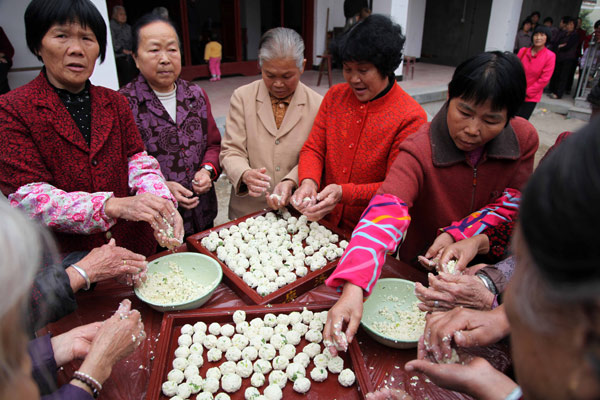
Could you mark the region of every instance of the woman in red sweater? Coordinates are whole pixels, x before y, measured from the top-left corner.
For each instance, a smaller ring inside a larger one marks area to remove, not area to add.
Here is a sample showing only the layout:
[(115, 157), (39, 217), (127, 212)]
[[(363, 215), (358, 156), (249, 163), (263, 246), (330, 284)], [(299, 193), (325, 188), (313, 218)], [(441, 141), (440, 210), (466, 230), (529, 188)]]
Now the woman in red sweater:
[(401, 27), (383, 15), (372, 15), (356, 25), (346, 34), (333, 44), (331, 51), (334, 57), (342, 62), (345, 83), (334, 86), (327, 93), (316, 116), (312, 130), (300, 153), (299, 160), (299, 186), (292, 198), (292, 204), (311, 220), (325, 219), (334, 224), (348, 230), (353, 229), (365, 207), (381, 185), (399, 150), (400, 143), (426, 122), (426, 114), (420, 105), (396, 84), (394, 73), (401, 61), (404, 38)]

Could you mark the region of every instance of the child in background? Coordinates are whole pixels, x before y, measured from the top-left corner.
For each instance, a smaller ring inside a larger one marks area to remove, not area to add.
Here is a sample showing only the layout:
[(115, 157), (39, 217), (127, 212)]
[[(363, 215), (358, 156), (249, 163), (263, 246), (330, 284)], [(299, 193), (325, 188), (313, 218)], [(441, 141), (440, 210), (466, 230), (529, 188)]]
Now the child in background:
[(211, 40), (205, 47), (205, 54), (204, 59), (208, 62), (211, 75), (210, 81), (217, 81), (221, 79), (220, 63), (222, 55), (222, 45), (216, 41), (216, 34), (211, 34)]

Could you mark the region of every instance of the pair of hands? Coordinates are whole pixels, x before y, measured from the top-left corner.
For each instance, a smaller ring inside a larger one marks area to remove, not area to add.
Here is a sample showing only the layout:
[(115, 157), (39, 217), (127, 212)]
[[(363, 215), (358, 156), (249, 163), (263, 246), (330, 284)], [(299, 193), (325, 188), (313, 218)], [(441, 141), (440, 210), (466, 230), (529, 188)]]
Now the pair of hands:
[(271, 177), (266, 174), (266, 169), (265, 167), (257, 169), (250, 169), (244, 172), (241, 179), (243, 183), (247, 186), (249, 196), (254, 197), (260, 197), (265, 195), (267, 204), (271, 209), (277, 210), (284, 207), (289, 203), (292, 192), (295, 186), (294, 182), (290, 180), (284, 180), (277, 184), (271, 193), (268, 192), (271, 185)]
[(154, 230), (154, 235), (159, 244), (164, 247), (172, 248), (181, 244), (184, 236), (183, 219), (175, 207), (172, 201), (163, 198), (150, 193), (144, 193), (139, 195), (119, 198), (113, 197), (107, 200), (104, 206), (105, 214), (111, 218), (119, 218), (131, 221), (144, 221), (150, 224)]
[(450, 234), (444, 232), (437, 237), (424, 256), (419, 256), (418, 260), (425, 268), (430, 269), (434, 268), (441, 270), (443, 265), (454, 259), (457, 260), (456, 266), (456, 270), (462, 272), (467, 267), (468, 263), (474, 259), (476, 255), (489, 253), (489, 240), (486, 235), (481, 234), (456, 242)]
[(174, 181), (167, 181), (166, 183), (171, 192), (178, 202), (181, 207), (187, 210), (191, 210), (198, 206), (200, 199), (194, 194), (203, 194), (208, 192), (211, 188), (213, 183), (209, 171), (203, 168), (196, 172), (192, 181), (192, 190), (189, 190), (179, 183)]
[(140, 313), (136, 310), (132, 310), (130, 301), (126, 299), (121, 302), (117, 311), (109, 318), (102, 322), (97, 322), (82, 326), (52, 338), (51, 341), (56, 363), (60, 366), (76, 359), (85, 359), (79, 369), (79, 370), (93, 377), (102, 384), (110, 375), (113, 366), (116, 362), (132, 353), (139, 346), (146, 336)]
[(301, 184), (292, 197), (291, 202), (294, 207), (311, 221), (317, 221), (329, 214), (342, 199), (342, 186), (335, 184), (327, 185), (322, 191), (317, 193), (318, 185), (311, 179), (304, 179)]

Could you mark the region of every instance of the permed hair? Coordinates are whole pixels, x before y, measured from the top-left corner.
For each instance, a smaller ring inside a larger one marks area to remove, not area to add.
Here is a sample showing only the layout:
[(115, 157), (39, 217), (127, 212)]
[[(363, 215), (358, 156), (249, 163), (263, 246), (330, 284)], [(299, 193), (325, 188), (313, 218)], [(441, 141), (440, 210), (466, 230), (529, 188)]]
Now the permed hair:
[(181, 41), (179, 35), (175, 26), (171, 20), (167, 18), (160, 14), (152, 12), (154, 13), (148, 13), (139, 18), (136, 22), (132, 29), (132, 49), (133, 53), (137, 55), (137, 53), (139, 46), (140, 32), (142, 28), (150, 24), (157, 22), (162, 22), (167, 24), (172, 27), (176, 34), (178, 42), (179, 47), (181, 48)]
[(259, 45), (258, 60), (261, 68), (264, 62), (276, 59), (293, 59), (299, 70), (302, 70), (304, 61), (304, 54), (305, 46), (302, 38), (297, 32), (290, 28), (278, 27), (269, 30), (262, 35)]
[(33, 0), (28, 6), (24, 15), (27, 45), (31, 52), (41, 61), (43, 61), (39, 55), (42, 39), (54, 24), (78, 23), (85, 28), (89, 27), (94, 34), (99, 46), (99, 55), (101, 62), (105, 61), (107, 41), (107, 28), (102, 16), (93, 3), (89, 0)]
[(506, 52), (493, 51), (481, 53), (461, 63), (456, 69), (448, 86), (448, 94), (449, 100), (459, 97), (468, 101), (472, 101), (479, 106), (490, 99), (492, 110), (497, 111), (507, 109), (507, 124), (516, 114), (525, 98), (526, 88), (526, 80), (524, 70), (520, 61), (516, 55)]
[(373, 14), (356, 24), (346, 33), (332, 42), (330, 48), (330, 52), (335, 60), (342, 63), (348, 61), (373, 63), (383, 78), (392, 75), (399, 65), (402, 59), (402, 51), (405, 40), (401, 26), (393, 22), (389, 17), (378, 14)]

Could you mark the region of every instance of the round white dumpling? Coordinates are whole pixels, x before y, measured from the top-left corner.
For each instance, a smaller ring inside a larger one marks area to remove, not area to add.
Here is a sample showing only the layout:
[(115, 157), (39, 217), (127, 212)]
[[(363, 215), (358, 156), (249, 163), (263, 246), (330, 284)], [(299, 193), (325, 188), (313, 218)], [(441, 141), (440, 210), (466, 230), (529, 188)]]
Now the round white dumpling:
[(305, 335), (306, 340), (313, 343), (319, 343), (322, 341), (323, 337), (321, 332), (317, 330), (313, 329), (309, 329)]
[(179, 357), (174, 359), (172, 365), (174, 369), (178, 369), (182, 371), (185, 370), (185, 369), (189, 364), (188, 360), (185, 358)]
[(202, 341), (203, 346), (207, 349), (211, 349), (216, 347), (217, 345), (217, 337), (214, 335), (210, 334), (205, 336), (203, 343)]
[(248, 378), (253, 372), (253, 366), (252, 361), (248, 360), (240, 360), (236, 365), (236, 373), (243, 378)]
[(216, 348), (211, 348), (207, 353), (207, 360), (210, 362), (217, 362), (221, 360), (222, 358), (222, 352), (220, 349)]
[(329, 360), (329, 359), (326, 355), (322, 354), (319, 354), (315, 356), (313, 360), (315, 366), (318, 367), (327, 368)]
[(294, 381), (300, 377), (301, 376), (306, 376), (306, 370), (304, 366), (298, 363), (290, 363), (286, 369), (286, 374), (287, 376), (290, 381)]
[(288, 325), (279, 324), (275, 326), (274, 331), (275, 334), (281, 334), (285, 335), (289, 330), (287, 326)]
[(324, 327), (324, 325), (321, 321), (320, 318), (315, 318), (310, 322), (309, 327), (309, 329), (313, 330), (322, 331)]
[(217, 341), (217, 345), (216, 347), (223, 352), (227, 351), (228, 349), (232, 347), (232, 342), (230, 338), (226, 336), (220, 336)]
[(276, 350), (274, 346), (270, 344), (265, 344), (260, 348), (259, 353), (260, 358), (271, 361), (275, 356), (276, 354)]
[(322, 382), (326, 380), (328, 376), (328, 372), (326, 368), (320, 367), (315, 367), (311, 370), (310, 375), (312, 380), (316, 382)]
[(233, 320), (236, 325), (246, 320), (246, 315), (245, 311), (241, 310), (236, 310), (233, 315)]
[(302, 321), (302, 317), (300, 313), (296, 311), (289, 313), (289, 324), (292, 325)]
[(220, 385), (219, 380), (212, 377), (207, 377), (204, 381), (203, 390), (206, 392), (212, 393), (212, 394), (216, 393), (219, 389)]
[(293, 388), (295, 392), (302, 393), (307, 393), (310, 389), (311, 385), (310, 380), (303, 376), (302, 376), (297, 379), (294, 382)]
[(283, 396), (282, 390), (279, 386), (275, 384), (271, 384), (264, 389), (264, 396), (269, 400), (281, 400)]
[(194, 329), (192, 325), (190, 324), (184, 324), (181, 329), (181, 334), (193, 335), (194, 331)]
[(202, 344), (206, 336), (206, 333), (202, 332), (195, 332), (193, 336), (192, 337), (193, 344), (189, 347), (192, 347), (194, 343), (195, 344)]
[(252, 361), (256, 360), (258, 356), (258, 351), (255, 347), (251, 346), (248, 346), (242, 350), (242, 359), (244, 359)]
[(243, 334), (246, 332), (250, 325), (249, 324), (247, 321), (242, 321), (236, 324), (236, 332), (239, 334)]
[(275, 370), (270, 373), (269, 378), (269, 384), (273, 384), (278, 385), (283, 390), (287, 382), (287, 377), (285, 373), (285, 372), (279, 370)]
[(264, 321), (260, 318), (255, 318), (250, 321), (250, 326), (255, 327), (259, 329), (264, 326)]
[(338, 246), (343, 249), (346, 249), (349, 243), (345, 240), (341, 240), (340, 242), (339, 240)]
[(209, 333), (216, 336), (220, 335), (221, 331), (221, 327), (219, 323), (215, 322), (214, 322), (210, 324), (208, 328)]
[(282, 370), (286, 369), (289, 363), (289, 359), (283, 356), (279, 355), (274, 358), (272, 362), (273, 368), (276, 370)]
[(328, 312), (326, 311), (322, 311), (318, 313), (315, 313), (313, 318), (318, 319), (323, 323), (321, 324), (326, 324), (327, 320)]
[(266, 360), (262, 359), (257, 359), (254, 363), (254, 368), (253, 366), (254, 371), (260, 373), (265, 374), (269, 373), (272, 369), (272, 366), (270, 362)]
[(187, 358), (190, 354), (191, 352), (188, 346), (179, 346), (175, 351), (174, 353), (175, 357)]
[(304, 248), (304, 254), (308, 256), (310, 256), (314, 254), (315, 252), (315, 250), (312, 245), (309, 245)]
[(236, 347), (241, 350), (245, 349), (248, 345), (249, 344), (249, 340), (246, 336), (239, 334), (235, 334), (232, 339), (231, 341), (232, 345)]
[(281, 313), (283, 314), (277, 314), (277, 324), (284, 325), (289, 325), (289, 316), (286, 314)]
[(320, 345), (316, 343), (310, 343), (305, 346), (304, 346), (302, 351), (308, 355), (311, 359), (320, 354), (321, 350)]
[(287, 345), (287, 340), (285, 336), (282, 334), (275, 334), (270, 338), (270, 343), (276, 350), (280, 350), (286, 343)]
[(219, 366), (220, 372), (221, 370), (222, 375), (231, 374), (235, 374), (237, 366), (235, 362), (230, 361), (226, 361)]
[(192, 338), (189, 334), (183, 334), (179, 336), (178, 341), (179, 346), (183, 346), (188, 347), (193, 343)]
[(240, 349), (234, 346), (233, 346), (228, 349), (227, 350), (225, 356), (228, 361), (232, 361), (236, 362), (240, 360), (242, 355)]
[(231, 398), (228, 394), (221, 392), (222, 393), (218, 393), (214, 398), (214, 400), (231, 400)]
[(187, 399), (190, 397), (191, 393), (191, 389), (188, 383), (182, 383), (178, 385), (177, 390), (177, 396), (181, 397), (183, 399)]
[(336, 356), (329, 360), (327, 366), (328, 369), (331, 373), (338, 374), (343, 370), (344, 363), (342, 358), (338, 356)]
[(292, 327), (293, 330), (297, 332), (302, 336), (306, 334), (309, 329), (307, 325), (300, 322), (295, 324)]
[(188, 365), (184, 371), (184, 375), (187, 380), (188, 380), (193, 376), (199, 375), (199, 370), (197, 366), (193, 365)]
[(177, 393), (178, 383), (169, 380), (169, 381), (164, 382), (162, 385), (162, 391), (165, 396), (170, 397), (177, 395)]
[(198, 322), (196, 322), (193, 326), (195, 334), (196, 333), (206, 333), (207, 329), (207, 325), (204, 322), (200, 321)]
[(274, 329), (273, 328), (268, 326), (263, 326), (265, 327), (260, 328), (260, 336), (266, 341), (264, 342), (270, 341), (274, 333)]
[(168, 373), (167, 378), (168, 381), (172, 381), (178, 384), (182, 382), (184, 378), (184, 374), (181, 370), (177, 369), (173, 369)]
[(196, 400), (214, 400), (213, 394), (211, 392), (207, 391), (203, 391), (197, 395)]
[(294, 356), (293, 361), (294, 363), (298, 363), (302, 365), (306, 368), (307, 368), (310, 362), (310, 358), (306, 353), (302, 352), (301, 352)]
[(287, 332), (286, 331), (285, 336), (288, 344), (294, 345), (295, 346), (299, 344), (301, 340), (301, 336), (299, 332), (292, 330), (291, 330)]
[(233, 336), (235, 332), (235, 328), (230, 324), (226, 324), (222, 326), (221, 327), (221, 335), (228, 337), (232, 337)]
[(338, 380), (341, 385), (345, 387), (348, 387), (353, 385), (355, 381), (355, 375), (353, 371), (347, 368), (341, 371), (338, 377)]
[(288, 359), (289, 360), (293, 359), (296, 354), (296, 349), (294, 345), (288, 343), (283, 346), (280, 350), (280, 355)]
[(199, 368), (204, 364), (204, 360), (202, 354), (200, 353), (192, 353), (188, 358), (188, 363), (189, 361), (190, 365), (194, 365)]
[(254, 372), (251, 377), (251, 385), (255, 387), (260, 387), (264, 385), (266, 379), (264, 375), (265, 374), (263, 374), (259, 372)]
[(300, 266), (296, 268), (295, 273), (298, 277), (303, 277), (307, 275), (308, 273), (308, 268), (304, 266)]
[(195, 375), (188, 379), (187, 382), (190, 386), (190, 387), (192, 394), (196, 394), (202, 390), (204, 383), (204, 382), (203, 378), (199, 375)]
[(255, 400), (260, 394), (259, 390), (255, 387), (253, 386), (249, 386), (251, 387), (246, 388), (244, 396), (245, 400)]

